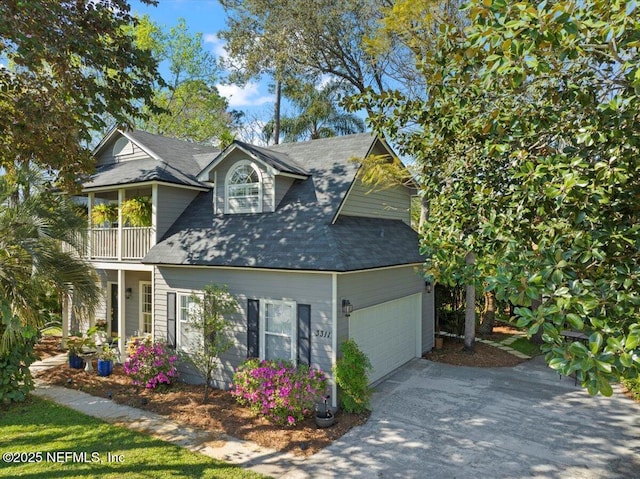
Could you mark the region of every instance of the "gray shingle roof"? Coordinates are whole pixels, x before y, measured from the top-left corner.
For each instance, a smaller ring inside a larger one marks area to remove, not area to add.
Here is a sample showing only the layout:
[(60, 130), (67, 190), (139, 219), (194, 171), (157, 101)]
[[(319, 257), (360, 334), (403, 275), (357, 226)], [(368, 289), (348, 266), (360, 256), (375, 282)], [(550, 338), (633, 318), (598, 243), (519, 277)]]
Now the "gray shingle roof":
[(278, 145), (267, 149), (280, 155), (284, 154), (306, 170), (311, 176), (304, 180), (296, 179), (274, 213), (214, 215), (212, 192), (201, 192), (157, 245), (152, 248), (142, 262), (150, 264), (251, 267), (296, 270), (347, 271), (422, 262), (423, 258), (418, 254), (419, 244), (417, 233), (401, 221), (370, 218), (340, 217), (335, 224), (331, 224), (355, 176), (359, 166), (351, 157), (365, 157), (376, 140), (370, 133), (301, 143)]
[(97, 168), (96, 172), (83, 184), (83, 188), (90, 188), (130, 184), (148, 181), (158, 181), (191, 186), (201, 187), (206, 186), (195, 178), (203, 167), (211, 161), (220, 151), (215, 148), (152, 134), (137, 130), (127, 131), (127, 135), (140, 145), (154, 153), (160, 160), (151, 158), (107, 164)]

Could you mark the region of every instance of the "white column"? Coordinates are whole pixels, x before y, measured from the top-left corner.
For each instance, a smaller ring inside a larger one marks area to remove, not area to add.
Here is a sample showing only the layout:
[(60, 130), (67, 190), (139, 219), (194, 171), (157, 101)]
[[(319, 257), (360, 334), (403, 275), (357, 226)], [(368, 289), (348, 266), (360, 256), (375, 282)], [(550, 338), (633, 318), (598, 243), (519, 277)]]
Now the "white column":
[(87, 243), (87, 258), (91, 259), (93, 255), (92, 254), (92, 239), (93, 235), (92, 231), (93, 225), (91, 217), (94, 201), (95, 193), (89, 193), (88, 198), (88, 220)]
[(124, 189), (118, 189), (118, 222), (117, 245), (117, 258), (120, 262), (122, 260), (123, 252), (123, 229), (122, 204), (124, 201)]
[(69, 299), (67, 294), (63, 292), (62, 301), (62, 339), (61, 344), (62, 348), (66, 348), (66, 343), (68, 335), (69, 327)]
[(119, 268), (118, 273), (118, 342), (118, 346), (122, 356), (122, 360), (124, 360), (125, 354), (126, 331), (125, 326), (126, 309), (125, 286), (125, 270)]
[(156, 182), (152, 186), (152, 222), (151, 220), (152, 226), (151, 243), (149, 247), (156, 245), (158, 240), (157, 235), (158, 227), (157, 229), (158, 201), (158, 186)]

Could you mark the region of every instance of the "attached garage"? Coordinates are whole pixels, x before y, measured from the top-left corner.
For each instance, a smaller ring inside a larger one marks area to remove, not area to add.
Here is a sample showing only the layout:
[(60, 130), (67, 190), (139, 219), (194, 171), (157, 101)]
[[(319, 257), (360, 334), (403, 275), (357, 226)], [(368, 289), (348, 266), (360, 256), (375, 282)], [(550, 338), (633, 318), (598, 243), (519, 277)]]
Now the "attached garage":
[(373, 383), (415, 357), (421, 357), (422, 319), (422, 294), (420, 293), (354, 311), (349, 319), (349, 337), (355, 341), (363, 352), (367, 354), (371, 362), (373, 369), (370, 373), (370, 382)]

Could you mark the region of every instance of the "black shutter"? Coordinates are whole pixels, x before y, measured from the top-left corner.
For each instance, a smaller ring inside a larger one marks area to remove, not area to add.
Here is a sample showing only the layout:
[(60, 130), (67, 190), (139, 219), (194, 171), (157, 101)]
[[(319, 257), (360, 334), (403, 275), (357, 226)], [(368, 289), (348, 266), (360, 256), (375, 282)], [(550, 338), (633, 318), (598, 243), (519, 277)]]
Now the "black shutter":
[(176, 346), (176, 292), (167, 292), (167, 342), (170, 347), (175, 348)]
[(248, 300), (247, 317), (247, 358), (259, 358), (259, 300), (250, 299)]
[(297, 354), (298, 363), (301, 364), (311, 365), (311, 305), (297, 304), (298, 333), (297, 344), (298, 349)]

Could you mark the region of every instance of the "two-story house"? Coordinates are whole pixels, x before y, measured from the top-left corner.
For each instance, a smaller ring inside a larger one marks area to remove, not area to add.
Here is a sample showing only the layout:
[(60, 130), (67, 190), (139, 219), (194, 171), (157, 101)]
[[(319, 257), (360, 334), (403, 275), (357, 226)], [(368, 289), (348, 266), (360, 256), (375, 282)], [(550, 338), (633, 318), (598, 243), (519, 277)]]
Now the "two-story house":
[[(89, 212), (100, 204), (113, 204), (118, 214), (110, 224), (90, 224), (86, 254), (100, 274), (105, 298), (95, 317), (106, 319), (111, 332), (119, 335), (121, 352), (127, 337), (146, 332), (179, 348), (188, 348), (190, 339), (187, 323), (191, 293), (201, 291), (208, 283), (225, 284), (241, 306), (233, 318), (234, 347), (224, 354), (216, 380), (221, 387), (228, 386), (234, 370), (246, 357), (283, 358), (310, 364), (330, 374), (342, 341), (353, 337), (372, 362), (371, 383), (432, 348), (434, 335), (432, 295), (425, 290), (418, 236), (410, 226), (411, 188), (396, 186), (372, 192), (358, 179), (359, 163), (353, 160), (375, 154), (393, 154), (385, 143), (369, 133), (260, 148), (238, 141), (222, 151), (142, 132), (113, 129), (96, 148), (97, 172), (83, 185)], [(151, 226), (128, 226), (120, 210), (127, 199), (145, 197), (151, 205)]]

